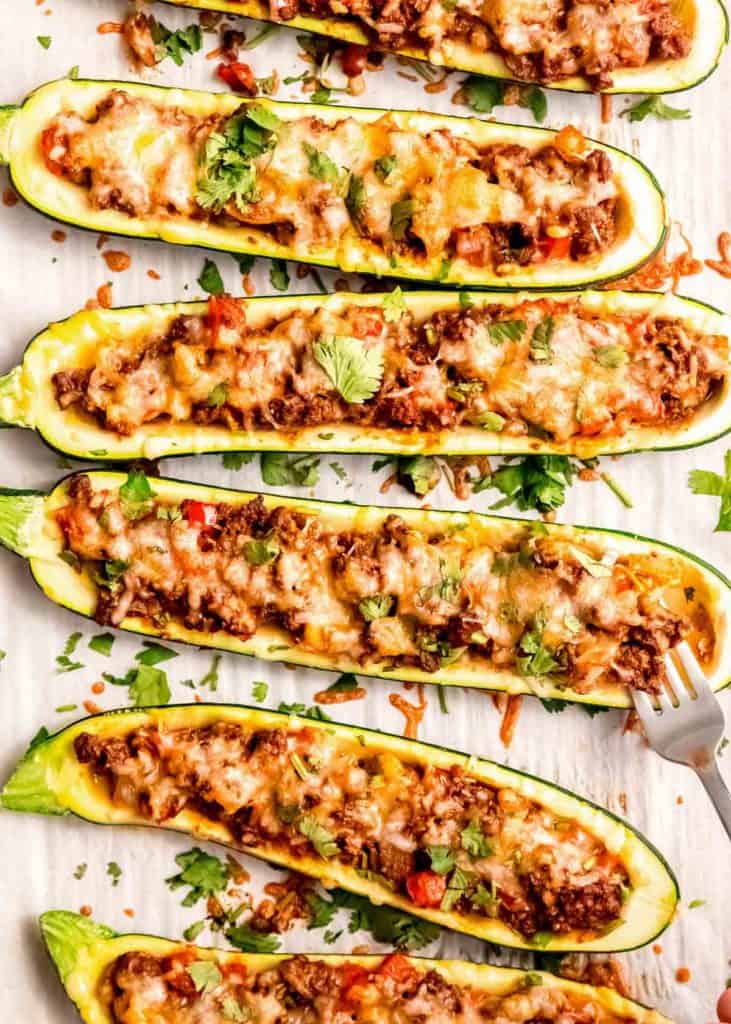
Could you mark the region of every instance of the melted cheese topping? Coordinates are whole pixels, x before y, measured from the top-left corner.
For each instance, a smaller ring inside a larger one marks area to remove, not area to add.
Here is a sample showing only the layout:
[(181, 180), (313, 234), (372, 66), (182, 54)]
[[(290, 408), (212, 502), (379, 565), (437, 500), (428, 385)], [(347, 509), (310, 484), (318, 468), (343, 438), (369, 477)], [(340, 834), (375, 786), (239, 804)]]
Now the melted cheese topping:
[(376, 965), (346, 962), (335, 965), (315, 958), (293, 957), (265, 970), (256, 970), (243, 961), (219, 961), (207, 951), (200, 960), (194, 947), (187, 946), (165, 956), (150, 954), (143, 948), (126, 953), (111, 964), (103, 980), (100, 995), (115, 1024), (219, 1024), (229, 1021), (249, 1021), (262, 1024), (350, 1024), (355, 1019), (364, 1024), (494, 1024), (529, 1024), (539, 1020), (548, 1024), (628, 1024), (638, 1020), (627, 1003), (621, 1017), (610, 1011), (591, 989), (569, 991), (550, 984), (536, 972), (517, 977), (513, 988), (498, 996), (488, 990), (450, 982), (438, 966), (427, 970), (418, 962), (393, 953)]
[[(196, 119), (180, 110), (162, 108), (118, 89), (112, 90), (89, 122), (70, 112), (57, 115), (42, 132), (41, 143), (49, 168), (88, 189), (90, 203), (97, 208), (111, 207), (135, 217), (208, 217), (227, 226), (256, 225), (303, 259), (322, 248), (339, 250), (354, 235), (363, 235), (391, 255), (407, 250), (413, 258), (450, 258), (468, 248), (476, 265), (511, 266), (557, 258), (583, 260), (614, 241), (614, 205), (618, 192), (606, 154), (597, 152), (565, 158), (551, 145), (532, 153), (518, 146), (479, 147), (445, 129), (424, 133), (400, 127), (389, 113), (370, 125), (348, 117), (329, 125), (309, 115), (276, 123), (263, 143), (247, 141), (244, 151), (236, 127), (257, 105), (245, 105), (231, 119)], [(236, 162), (236, 188), (232, 183), (231, 161), (222, 169), (217, 160), (223, 146)], [(565, 243), (557, 254), (549, 229), (558, 227)], [(502, 154), (503, 170), (498, 174), (490, 164), (497, 150)]]
[(147, 726), (110, 739), (83, 733), (76, 741), (77, 757), (109, 786), (113, 799), (158, 824), (170, 820), (187, 808), (223, 824), (237, 845), (256, 850), (278, 849), (294, 861), (311, 855), (351, 866), (387, 890), (406, 897), (415, 905), (501, 919), (519, 933), (588, 931), (598, 933), (615, 924), (630, 880), (620, 860), (586, 829), (508, 787), (498, 789), (457, 767), (448, 769), (402, 758), (389, 751), (365, 750), (356, 739), (323, 730), (290, 725), (276, 730), (249, 731), (232, 723), (221, 722), (201, 728), (171, 730)]
[[(59, 402), (64, 408), (74, 405), (95, 417), (105, 428), (125, 435), (153, 421), (218, 423), (233, 429), (272, 430), (350, 422), (413, 431), (476, 425), (514, 437), (538, 432), (560, 443), (582, 436), (616, 437), (634, 425), (684, 425), (698, 412), (726, 378), (729, 348), (727, 337), (701, 334), (679, 320), (634, 314), (590, 315), (570, 301), (531, 300), (505, 311), (499, 306), (437, 314), (425, 320), (392, 309), (393, 297), (371, 307), (356, 306), (337, 312), (324, 307), (312, 314), (294, 312), (257, 328), (246, 327), (246, 301), (212, 297), (207, 316), (180, 317), (157, 335), (141, 334), (123, 339), (111, 337), (95, 349), (92, 366), (65, 368), (53, 376)], [(385, 361), (383, 378), (373, 398), (365, 402), (345, 402), (313, 354), (322, 337), (360, 338), (364, 350), (378, 345)], [(548, 345), (536, 347), (541, 334)]]
[(618, 554), (610, 539), (554, 534), (544, 536), (527, 526), (522, 533), (477, 539), (466, 530), (444, 535), (410, 527), (394, 514), (374, 533), (332, 529), (323, 516), (282, 507), (267, 510), (259, 499), (241, 508), (190, 501), (173, 508), (152, 498), (135, 504), (122, 492), (92, 492), (85, 476), (72, 481), (70, 501), (56, 513), (71, 555), (87, 561), (100, 587), (96, 618), (116, 625), (132, 612), (162, 624), (171, 614), (193, 628), (226, 630), (246, 639), (267, 623), (281, 625), (292, 643), (337, 662), (355, 660), (377, 669), (385, 657), (431, 671), (461, 661), (501, 668), (528, 677), (548, 676), (579, 692), (618, 685), (657, 691), (665, 679), (663, 656), (682, 636), (692, 634), (702, 660), (713, 655), (714, 631), (700, 595), (683, 596), (689, 580), (679, 561), (668, 553)]

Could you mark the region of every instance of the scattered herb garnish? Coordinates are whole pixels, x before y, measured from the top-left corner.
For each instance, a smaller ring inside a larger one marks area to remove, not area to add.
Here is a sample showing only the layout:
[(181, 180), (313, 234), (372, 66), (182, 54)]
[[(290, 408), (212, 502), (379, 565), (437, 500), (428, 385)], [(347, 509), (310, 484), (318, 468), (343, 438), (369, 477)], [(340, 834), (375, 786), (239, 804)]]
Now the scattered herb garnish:
[(74, 632), (66, 640), (62, 653), (56, 657), (56, 671), (60, 674), (74, 671), (84, 667), (83, 663), (77, 661), (73, 661), (70, 656), (74, 653), (82, 636), (82, 632)]
[(379, 389), (383, 374), (383, 352), (381, 346), (367, 347), (360, 339), (346, 335), (323, 335), (313, 345), (313, 355), (325, 372), (333, 386), (347, 403), (360, 404), (371, 398)]
[(105, 656), (109, 656), (113, 646), (115, 638), (113, 634), (107, 632), (93, 636), (88, 643), (89, 649)]
[(222, 982), (222, 975), (217, 965), (210, 961), (195, 961), (187, 966), (187, 971), (194, 983), (196, 991), (204, 995), (213, 990)]
[(278, 938), (274, 935), (256, 931), (246, 924), (241, 924), (228, 929), (225, 933), (227, 940), (239, 950), (250, 953), (274, 953), (279, 947), (280, 943)]
[(252, 699), (259, 703), (263, 703), (267, 696), (269, 687), (267, 682), (262, 681), (254, 681), (252, 684)]
[(255, 452), (228, 452), (223, 454), (222, 459), (222, 464), (225, 469), (234, 470), (240, 470), (243, 466), (252, 462), (255, 456)]
[(224, 290), (224, 284), (219, 270), (215, 262), (209, 259), (205, 259), (203, 267), (199, 276), (197, 282), (204, 291), (215, 296), (219, 296), (223, 294)]
[(314, 455), (289, 455), (279, 452), (261, 453), (260, 462), (261, 475), (263, 482), (271, 486), (314, 486), (319, 481), (319, 459)]
[[(148, 515), (152, 508), (152, 503), (155, 493), (151, 487), (144, 471), (140, 470), (131, 470), (125, 482), (119, 487), (119, 496), (123, 513), (127, 519), (134, 521)], [(128, 563), (109, 563), (105, 565), (124, 565), (127, 569)]]
[(122, 870), (116, 862), (112, 861), (107, 863), (106, 870), (106, 874), (111, 880), (113, 888), (117, 886), (122, 875)]
[(650, 96), (621, 112), (620, 116), (627, 116), (631, 122), (639, 122), (650, 116), (660, 119), (667, 120), (688, 119), (692, 116), (690, 110), (673, 107), (666, 104), (661, 95)]
[(335, 856), (339, 853), (339, 848), (333, 835), (311, 815), (303, 815), (298, 822), (298, 831), (309, 840), (319, 855), (325, 860)]
[(135, 659), (139, 664), (147, 666), (154, 666), (158, 664), (172, 659), (178, 656), (178, 652), (164, 646), (154, 641), (145, 640), (143, 643), (144, 650), (139, 652), (135, 655)]
[(243, 549), (243, 553), (244, 557), (249, 564), (256, 566), (266, 564), (276, 559), (280, 552), (280, 546), (276, 539), (271, 535), (261, 539), (255, 539), (245, 542)]
[(181, 870), (176, 874), (166, 879), (166, 883), (171, 890), (189, 886), (181, 905), (190, 908), (201, 899), (206, 899), (225, 890), (230, 878), (230, 868), (217, 857), (208, 854), (199, 848), (195, 847), (175, 857), (175, 862)]
[(52, 36), (43, 35), (43, 36), (40, 35), (36, 37), (38, 42), (43, 49), (48, 50), (52, 43)]
[(202, 44), (202, 34), (200, 26), (195, 22), (184, 28), (172, 31), (152, 17), (150, 26), (153, 40), (156, 44), (157, 58), (158, 63), (168, 57), (178, 66), (183, 66), (185, 55), (191, 55), (200, 51)]
[(273, 288), (281, 292), (286, 292), (290, 284), (290, 278), (288, 273), (286, 260), (281, 259), (272, 259), (271, 262), (269, 278)]
[(366, 598), (360, 601), (358, 608), (362, 616), (367, 622), (371, 622), (389, 615), (395, 603), (393, 595), (379, 594), (372, 597)]
[(724, 466), (725, 477), (713, 471), (692, 470), (689, 476), (689, 484), (691, 491), (695, 494), (712, 496), (721, 498), (721, 504), (717, 523), (714, 532), (731, 531), (731, 449), (725, 453)]

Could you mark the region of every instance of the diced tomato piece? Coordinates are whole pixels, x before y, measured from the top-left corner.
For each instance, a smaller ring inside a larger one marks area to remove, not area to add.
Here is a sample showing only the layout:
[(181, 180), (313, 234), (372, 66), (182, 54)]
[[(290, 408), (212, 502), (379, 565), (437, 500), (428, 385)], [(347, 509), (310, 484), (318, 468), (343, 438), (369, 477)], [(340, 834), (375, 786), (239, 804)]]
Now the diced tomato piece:
[(340, 57), (341, 66), (345, 75), (350, 78), (356, 77), (364, 72), (366, 66), (369, 52), (367, 47), (359, 44), (349, 44), (343, 51)]
[(571, 125), (567, 125), (555, 136), (554, 145), (561, 155), (568, 159), (573, 159), (580, 158), (586, 147), (586, 139), (580, 130)]
[(208, 302), (208, 309), (206, 323), (211, 331), (214, 342), (218, 337), (220, 327), (225, 326), (239, 331), (245, 326), (246, 320), (245, 307), (243, 302), (228, 295), (224, 294), (219, 296), (210, 296)]
[(383, 318), (380, 310), (364, 310), (358, 314), (352, 325), (352, 329), (354, 336), (362, 339), (367, 337), (380, 335), (383, 325)]
[(194, 500), (190, 500), (183, 503), (181, 507), (184, 518), (191, 524), (199, 525), (207, 528), (215, 525), (217, 520), (217, 506)]
[(447, 882), (446, 877), (433, 871), (428, 870), (412, 874), (407, 879), (406, 886), (409, 896), (416, 905), (423, 908), (435, 908), (440, 906), (446, 890)]
[(362, 984), (366, 982), (368, 977), (368, 971), (362, 966), (355, 964), (346, 963), (342, 965), (340, 972), (341, 989), (345, 992), (353, 986)]
[[(407, 957), (399, 953), (394, 953), (385, 957), (378, 969), (379, 975), (393, 979), (396, 983), (403, 984), (408, 983), (414, 976), (417, 973)], [(420, 874), (432, 874), (432, 872), (423, 872)]]
[(571, 243), (571, 236), (555, 238), (544, 236), (537, 241), (542, 254), (547, 259), (565, 259), (570, 255)]
[(59, 145), (63, 143), (64, 139), (59, 137), (58, 131), (54, 126), (50, 126), (43, 131), (40, 141), (41, 148), (47, 168), (54, 174), (58, 176), (63, 176), (64, 169), (61, 163), (51, 157), (52, 151)]
[(253, 96), (257, 94), (257, 83), (252, 69), (249, 65), (242, 62), (235, 61), (227, 64), (221, 63), (217, 69), (217, 75), (221, 79), (235, 91)]

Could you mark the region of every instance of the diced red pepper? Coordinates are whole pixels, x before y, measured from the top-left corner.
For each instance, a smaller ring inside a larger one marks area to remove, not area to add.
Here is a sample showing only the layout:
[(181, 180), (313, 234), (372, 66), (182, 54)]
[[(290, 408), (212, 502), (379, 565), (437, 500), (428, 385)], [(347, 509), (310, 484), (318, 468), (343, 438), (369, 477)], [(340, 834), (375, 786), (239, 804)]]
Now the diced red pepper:
[(215, 525), (217, 520), (217, 506), (194, 500), (190, 500), (183, 503), (182, 508), (182, 513), (187, 522), (208, 528)]
[(257, 82), (252, 68), (246, 63), (235, 61), (227, 64), (223, 63), (217, 67), (217, 75), (221, 79), (235, 91), (253, 96), (257, 95)]
[(58, 176), (63, 176), (64, 170), (62, 165), (51, 157), (51, 153), (56, 146), (60, 144), (62, 140), (58, 137), (58, 130), (52, 126), (47, 128), (42, 132), (40, 142), (41, 148), (47, 168), (54, 174)]
[(538, 239), (538, 244), (542, 254), (547, 259), (564, 259), (569, 257), (571, 246), (571, 236), (555, 238), (548, 236)]
[(428, 870), (412, 874), (407, 878), (406, 887), (409, 896), (416, 905), (423, 908), (436, 908), (440, 906), (446, 890), (447, 884), (446, 877), (433, 871)]
[(206, 318), (206, 323), (211, 332), (214, 342), (218, 339), (219, 330), (222, 325), (228, 327), (239, 330), (245, 326), (246, 320), (245, 308), (243, 302), (228, 295), (224, 294), (218, 296), (210, 296), (208, 302), (208, 310)]
[(570, 160), (580, 158), (586, 147), (586, 139), (580, 130), (571, 125), (567, 125), (557, 133), (554, 139), (554, 145), (561, 155)]
[[(378, 969), (379, 975), (392, 979), (399, 984), (407, 984), (414, 976), (417, 973), (407, 957), (399, 953), (394, 953), (385, 957)], [(432, 874), (432, 872), (423, 872), (419, 874)]]
[(362, 310), (354, 319), (352, 325), (352, 331), (354, 336), (361, 339), (371, 336), (376, 336), (380, 335), (383, 327), (383, 318), (380, 310)]

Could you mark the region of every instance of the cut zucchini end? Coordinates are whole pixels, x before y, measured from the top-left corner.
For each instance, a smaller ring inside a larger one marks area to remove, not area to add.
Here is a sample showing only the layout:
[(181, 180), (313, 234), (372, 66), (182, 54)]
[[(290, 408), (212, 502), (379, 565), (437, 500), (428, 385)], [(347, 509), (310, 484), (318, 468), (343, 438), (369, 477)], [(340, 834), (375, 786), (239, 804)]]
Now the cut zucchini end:
[(80, 954), (84, 947), (92, 945), (100, 940), (114, 939), (118, 934), (112, 929), (97, 923), (82, 915), (70, 911), (54, 910), (43, 913), (40, 918), (40, 928), (45, 945), (63, 983), (75, 969)]
[(6, 165), (10, 163), (10, 141), (11, 127), (15, 117), (21, 108), (11, 105), (0, 106), (0, 165)]
[(44, 496), (37, 492), (1, 488), (0, 493), (0, 544), (27, 559), (37, 552), (37, 539), (42, 533), (45, 514), (44, 509)]
[(64, 815), (68, 813), (67, 808), (59, 802), (56, 794), (48, 784), (48, 762), (45, 755), (39, 755), (33, 747), (19, 763), (0, 793), (0, 805), (6, 810), (54, 815)]
[(12, 426), (23, 427), (34, 427), (31, 409), (32, 403), (32, 391), (26, 391), (24, 385), (24, 376), (23, 367), (19, 365), (0, 377), (0, 427)]

